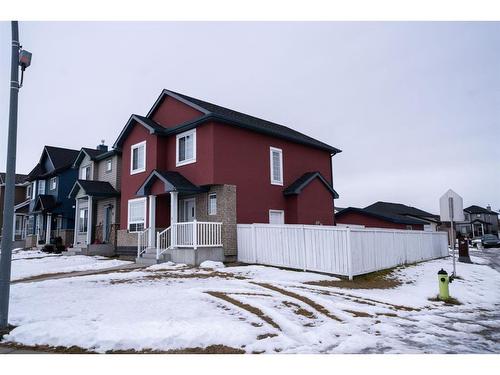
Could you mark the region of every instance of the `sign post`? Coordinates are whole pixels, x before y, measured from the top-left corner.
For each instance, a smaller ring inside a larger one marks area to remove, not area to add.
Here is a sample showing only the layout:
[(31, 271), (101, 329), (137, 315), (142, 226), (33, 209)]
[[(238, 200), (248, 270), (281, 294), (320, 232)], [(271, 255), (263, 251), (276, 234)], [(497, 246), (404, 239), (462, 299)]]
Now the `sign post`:
[(462, 197), (450, 189), (440, 198), (440, 220), (443, 222), (450, 222), (450, 243), (452, 251), (453, 265), (453, 277), (457, 276), (456, 275), (456, 265), (455, 242), (455, 230), (454, 226), (457, 221), (464, 221), (463, 206), (463, 201)]

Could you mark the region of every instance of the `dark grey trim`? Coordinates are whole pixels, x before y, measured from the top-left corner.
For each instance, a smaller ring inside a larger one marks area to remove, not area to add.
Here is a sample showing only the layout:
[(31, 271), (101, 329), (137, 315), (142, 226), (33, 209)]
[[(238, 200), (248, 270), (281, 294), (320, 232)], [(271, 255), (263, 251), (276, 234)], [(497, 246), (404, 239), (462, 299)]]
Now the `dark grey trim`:
[(417, 225), (424, 225), (428, 223), (418, 219), (414, 219), (403, 216), (395, 215), (390, 216), (363, 209), (352, 207), (348, 207), (339, 212), (335, 214), (335, 217), (338, 218), (348, 213), (358, 213), (364, 215), (374, 217), (386, 221), (398, 224)]
[(310, 183), (317, 178), (325, 185), (332, 195), (333, 195), (334, 199), (338, 199), (340, 197), (337, 193), (329, 183), (322, 175), (320, 172), (308, 172), (303, 175), (284, 190), (283, 193), (286, 196), (292, 195), (296, 195), (300, 194), (303, 189)]
[(183, 98), (175, 93), (165, 89), (163, 89), (160, 95), (151, 108), (146, 116), (147, 117), (149, 118), (156, 110), (165, 97), (165, 95), (170, 96), (183, 103), (201, 112), (206, 115), (209, 114), (209, 111)]
[(175, 192), (194, 194), (205, 192), (207, 189), (193, 184), (179, 173), (177, 172), (164, 172), (167, 173), (175, 173), (180, 176), (186, 181), (185, 186), (180, 186), (174, 182), (170, 181), (169, 178), (159, 171), (157, 170), (153, 170), (140, 187), (136, 193), (137, 196), (144, 196), (149, 195), (149, 190), (152, 184), (154, 179), (160, 179), (164, 184), (164, 193), (172, 192), (177, 191)]

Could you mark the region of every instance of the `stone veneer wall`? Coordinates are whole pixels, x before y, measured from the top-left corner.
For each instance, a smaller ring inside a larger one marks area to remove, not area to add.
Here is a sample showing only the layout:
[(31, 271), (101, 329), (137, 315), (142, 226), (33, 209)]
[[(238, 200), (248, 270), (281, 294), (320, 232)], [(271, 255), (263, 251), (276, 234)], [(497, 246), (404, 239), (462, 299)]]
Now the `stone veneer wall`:
[[(224, 255), (227, 257), (235, 257), (237, 254), (237, 233), (236, 210), (236, 185), (215, 185), (210, 187), (209, 192), (196, 195), (196, 217), (198, 221), (218, 222), (222, 222), (222, 239), (224, 250)], [(214, 215), (208, 215), (208, 195), (212, 193), (217, 193), (217, 213)]]

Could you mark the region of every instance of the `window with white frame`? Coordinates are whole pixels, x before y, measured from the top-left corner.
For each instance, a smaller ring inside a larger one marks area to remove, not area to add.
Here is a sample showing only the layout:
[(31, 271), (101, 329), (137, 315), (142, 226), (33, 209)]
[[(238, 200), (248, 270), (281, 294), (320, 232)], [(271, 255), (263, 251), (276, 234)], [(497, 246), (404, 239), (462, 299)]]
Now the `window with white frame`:
[(54, 177), (50, 179), (50, 183), (49, 184), (50, 190), (55, 190), (57, 186), (57, 177)]
[(38, 183), (38, 195), (46, 194), (45, 193), (45, 180), (39, 180)]
[(269, 223), (271, 224), (275, 224), (279, 225), (284, 224), (284, 211), (282, 210), (269, 210)]
[(33, 181), (32, 188), (32, 195), (31, 199), (34, 200), (36, 195), (36, 181)]
[(216, 215), (217, 213), (217, 197), (216, 193), (210, 193), (208, 196), (208, 215)]
[(88, 228), (87, 226), (88, 224), (88, 208), (81, 208), (79, 214), (79, 221), (78, 219), (79, 227), (79, 233), (86, 233)]
[(32, 197), (32, 191), (33, 185), (30, 183), (31, 184), (27, 185), (26, 192), (26, 197), (27, 199), (31, 199)]
[(274, 147), (270, 147), (270, 166), (271, 184), (276, 185), (283, 185), (283, 165), (282, 150)]
[(196, 128), (187, 132), (176, 135), (176, 166), (180, 166), (196, 162)]
[(108, 159), (107, 161), (106, 159), (106, 172), (111, 172), (112, 170), (112, 159)]
[(80, 179), (83, 180), (90, 180), (91, 178), (91, 165), (86, 165), (80, 169)]
[(146, 198), (137, 198), (139, 199), (128, 200), (128, 231), (133, 232), (143, 231), (145, 227), (146, 213)]
[(146, 171), (146, 141), (142, 142), (138, 143), (131, 146), (131, 157), (130, 174), (134, 174)]

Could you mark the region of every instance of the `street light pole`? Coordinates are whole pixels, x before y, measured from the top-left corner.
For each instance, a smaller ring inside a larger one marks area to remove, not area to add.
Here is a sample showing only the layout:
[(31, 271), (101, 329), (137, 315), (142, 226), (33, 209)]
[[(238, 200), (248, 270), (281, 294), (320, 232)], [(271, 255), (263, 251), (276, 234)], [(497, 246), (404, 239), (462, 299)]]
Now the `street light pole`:
[[(19, 82), (20, 48), (18, 30), (18, 21), (11, 21), (12, 35), (11, 75), (10, 84), (10, 104), (7, 155), (4, 202), (3, 223), (1, 246), (0, 271), (0, 331), (7, 329), (8, 325), (9, 295), (10, 291), (11, 263), (13, 240), (13, 229), (15, 182), (16, 150), (17, 136), (17, 121)], [(23, 65), (23, 69), (30, 64)]]

